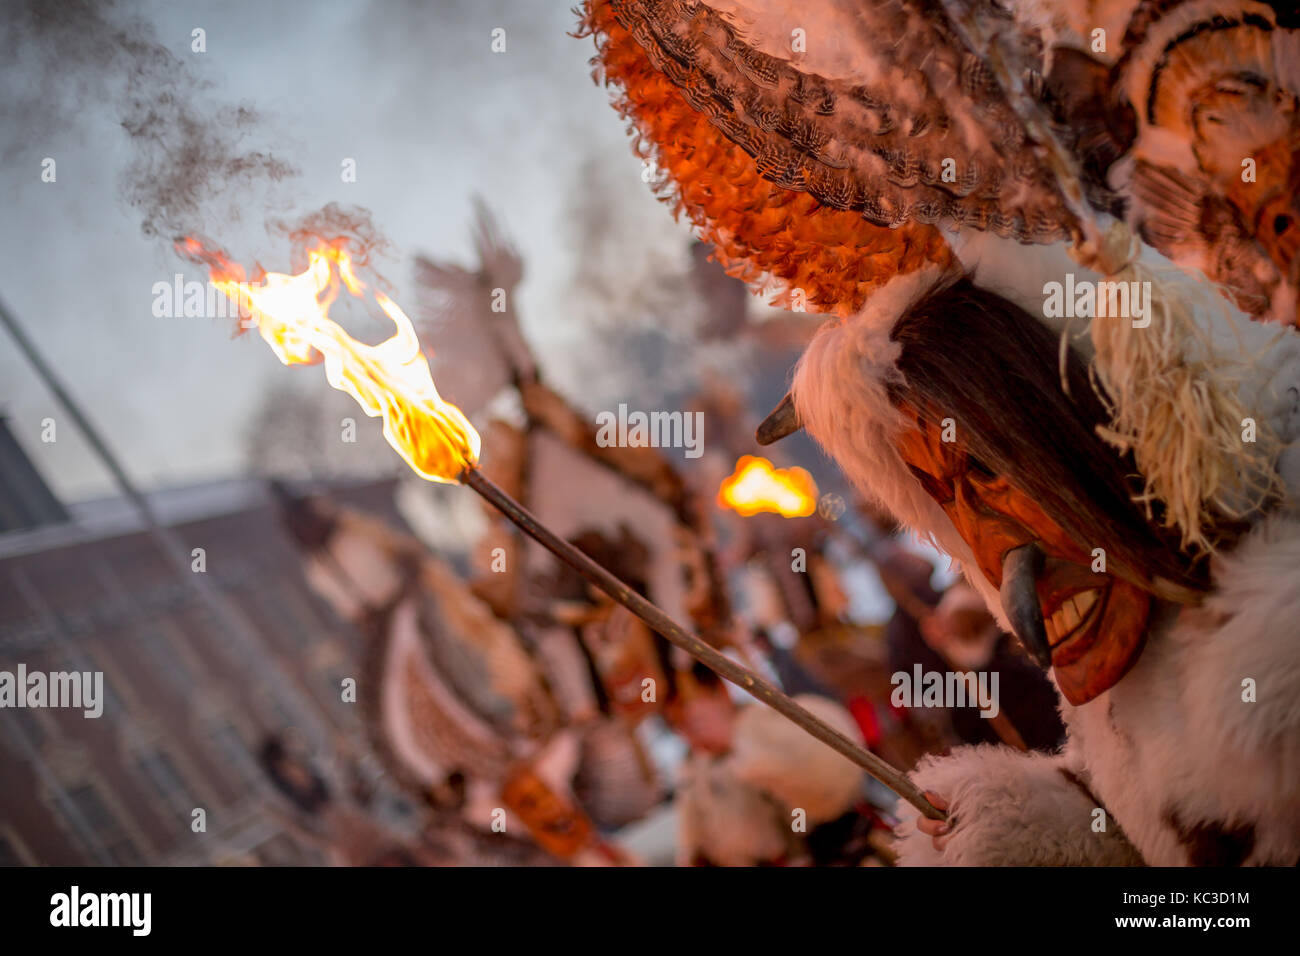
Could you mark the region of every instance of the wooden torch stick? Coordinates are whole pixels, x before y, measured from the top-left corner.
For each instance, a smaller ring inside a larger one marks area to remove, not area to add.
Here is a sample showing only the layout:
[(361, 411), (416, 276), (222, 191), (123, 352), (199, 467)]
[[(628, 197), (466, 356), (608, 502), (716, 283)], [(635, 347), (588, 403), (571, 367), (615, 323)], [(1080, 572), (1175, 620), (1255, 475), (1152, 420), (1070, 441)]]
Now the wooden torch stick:
[(528, 535), (614, 600), (630, 611), (652, 629), (724, 678), (783, 715), (870, 774), (916, 808), (923, 816), (938, 820), (946, 819), (946, 814), (931, 804), (917, 787), (899, 770), (854, 742), (810, 712), (756, 673), (731, 659), (679, 625), (663, 611), (570, 543), (560, 538), (540, 523), (532, 514), (474, 467), (468, 467), (458, 479), (488, 501)]

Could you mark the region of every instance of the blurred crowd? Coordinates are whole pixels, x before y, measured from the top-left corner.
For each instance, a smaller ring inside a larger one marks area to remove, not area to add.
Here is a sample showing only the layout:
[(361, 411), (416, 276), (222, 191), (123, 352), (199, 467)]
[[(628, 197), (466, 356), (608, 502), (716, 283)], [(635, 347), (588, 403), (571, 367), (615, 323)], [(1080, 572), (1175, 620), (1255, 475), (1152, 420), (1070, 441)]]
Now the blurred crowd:
[[(888, 865), (896, 795), (790, 721), (722, 681), (520, 535), (504, 518), (483, 504), (474, 539), (459, 556), (442, 554), (411, 534), (326, 498), (280, 486), (281, 507), (317, 592), (364, 634), (367, 650), (359, 688), (369, 741), (394, 783), (422, 808), (419, 838), (388, 833), (367, 814), (364, 786), (331, 793), (307, 756), (279, 737), (266, 741), (261, 757), (296, 831), (340, 864), (453, 863), (753, 865)], [(603, 445), (590, 415), (546, 383), (512, 312), (490, 310), (472, 297), (504, 269), (516, 283), (523, 268), (486, 218), (480, 224), (480, 271), (425, 262), (425, 281), (469, 290), (456, 319), (496, 378), (466, 410), (484, 423), (484, 473), (561, 534), (716, 647), (764, 674), (813, 713), (904, 771), (959, 744), (998, 741), (1020, 749), (1054, 749), (1063, 739), (1055, 693), (1044, 675), (998, 627), (975, 592), (933, 562), (940, 559), (862, 503), (827, 492), (811, 516), (741, 515), (719, 503), (717, 489), (739, 457), (753, 452), (759, 395), (720, 376), (706, 378), (682, 404), (706, 423), (703, 457), (674, 461), (671, 450)], [(697, 249), (697, 286), (715, 318), (699, 334), (747, 337), (760, 365), (779, 367), (808, 323), (802, 316), (748, 323), (736, 287)], [(997, 673), (997, 714), (966, 706), (920, 706), (896, 687), (919, 667), (921, 673)]]

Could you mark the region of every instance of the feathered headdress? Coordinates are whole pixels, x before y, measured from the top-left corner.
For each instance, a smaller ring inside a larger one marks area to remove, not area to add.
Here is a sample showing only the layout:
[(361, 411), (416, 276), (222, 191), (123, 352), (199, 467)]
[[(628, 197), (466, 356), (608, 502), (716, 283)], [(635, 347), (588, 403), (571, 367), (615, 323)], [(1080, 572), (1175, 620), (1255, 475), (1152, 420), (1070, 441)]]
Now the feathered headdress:
[[(1287, 256), (1244, 216), (1248, 203), (1209, 176), (1200, 191), (1237, 215), (1236, 231), (1205, 228), (1181, 245), (1169, 239), (1165, 197), (1132, 184), (1153, 181), (1143, 169), (1181, 169), (1158, 157), (1161, 137), (1182, 135), (1174, 118), (1203, 107), (1205, 78), (1261, 75), (1281, 119), (1257, 124), (1261, 150), (1295, 135), (1294, 93), (1275, 53), (1294, 41), (1268, 6), (1250, 2), (1080, 4), (978, 0), (836, 0), (761, 4), (754, 0), (588, 0), (582, 30), (597, 40), (596, 77), (617, 89), (615, 104), (631, 123), (640, 155), (659, 169), (658, 194), (689, 218), (731, 273), (786, 304), (846, 317), (817, 334), (800, 364), (786, 418), (797, 416), (866, 490), (967, 565), (968, 548), (892, 449), (898, 423), (887, 393), (899, 351), (889, 332), (909, 306), (964, 271), (1035, 315), (1043, 315), (1043, 283), (1072, 272), (1082, 280), (1151, 283), (1149, 323), (1085, 317), (1073, 326), (1042, 318), (1084, 355), (1111, 417), (1103, 437), (1136, 460), (1150, 513), (1175, 530), (1188, 550), (1208, 550), (1215, 518), (1253, 516), (1282, 490), (1275, 464), (1286, 425), (1285, 386), (1300, 375), (1296, 337), (1250, 323), (1228, 296), (1259, 317), (1276, 316), (1295, 263), (1283, 262), (1267, 296), (1231, 279), (1234, 269)], [(1181, 60), (1222, 59), (1198, 72)], [(1212, 44), (1186, 45), (1200, 33), (1219, 36)], [(1290, 177), (1290, 153), (1274, 176)], [(1251, 421), (1254, 441), (1241, 440)]]

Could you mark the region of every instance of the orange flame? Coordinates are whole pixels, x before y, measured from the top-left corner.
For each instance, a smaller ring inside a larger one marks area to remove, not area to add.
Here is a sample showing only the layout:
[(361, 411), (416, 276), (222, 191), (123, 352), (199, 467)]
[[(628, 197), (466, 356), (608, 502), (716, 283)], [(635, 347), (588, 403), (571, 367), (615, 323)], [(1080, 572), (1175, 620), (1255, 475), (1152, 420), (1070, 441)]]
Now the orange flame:
[(817, 487), (810, 473), (799, 467), (776, 469), (769, 460), (761, 457), (747, 455), (740, 458), (732, 475), (723, 481), (718, 491), (718, 501), (721, 506), (730, 508), (746, 517), (765, 512), (776, 513), (788, 517), (810, 516), (816, 509)]
[(410, 320), (395, 302), (376, 289), (372, 294), (376, 303), (397, 327), (394, 336), (373, 346), (358, 342), (328, 316), (342, 284), (353, 297), (363, 297), (366, 287), (356, 274), (343, 242), (324, 243), (308, 252), (308, 268), (299, 274), (265, 273), (259, 282), (246, 282), (244, 269), (191, 237), (180, 242), (177, 250), (191, 259), (208, 265), (212, 284), (252, 316), (261, 335), (285, 365), (314, 363), (323, 360), (329, 384), (353, 397), (369, 417), (383, 417), (385, 439), (420, 476), (433, 481), (453, 483), (464, 470), (477, 464), (481, 437), (458, 408), (439, 397), (425, 356)]

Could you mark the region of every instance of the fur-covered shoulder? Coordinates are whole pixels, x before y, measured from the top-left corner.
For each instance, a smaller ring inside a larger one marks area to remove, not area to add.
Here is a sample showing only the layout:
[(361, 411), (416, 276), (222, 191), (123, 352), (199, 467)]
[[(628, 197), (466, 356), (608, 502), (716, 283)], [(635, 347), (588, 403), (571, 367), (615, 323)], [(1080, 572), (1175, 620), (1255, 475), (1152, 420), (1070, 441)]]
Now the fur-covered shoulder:
[(1259, 523), (1233, 551), (1216, 557), (1213, 571), (1214, 589), (1200, 607), (1182, 611), (1175, 620), (1155, 629), (1136, 667), (1106, 694), (1080, 707), (1062, 706), (1072, 748), (1086, 764), (1095, 790), (1151, 866), (1209, 862), (1290, 865), (1300, 859), (1300, 520), (1280, 513)]
[(1181, 649), (1183, 697), (1192, 739), (1215, 743), (1227, 761), (1232, 753), (1251, 756), (1253, 780), (1242, 782), (1244, 789), (1269, 802), (1271, 793), (1300, 805), (1300, 519), (1278, 515), (1261, 523), (1233, 552), (1218, 559), (1214, 574), (1215, 589), (1196, 617), (1171, 635)]

